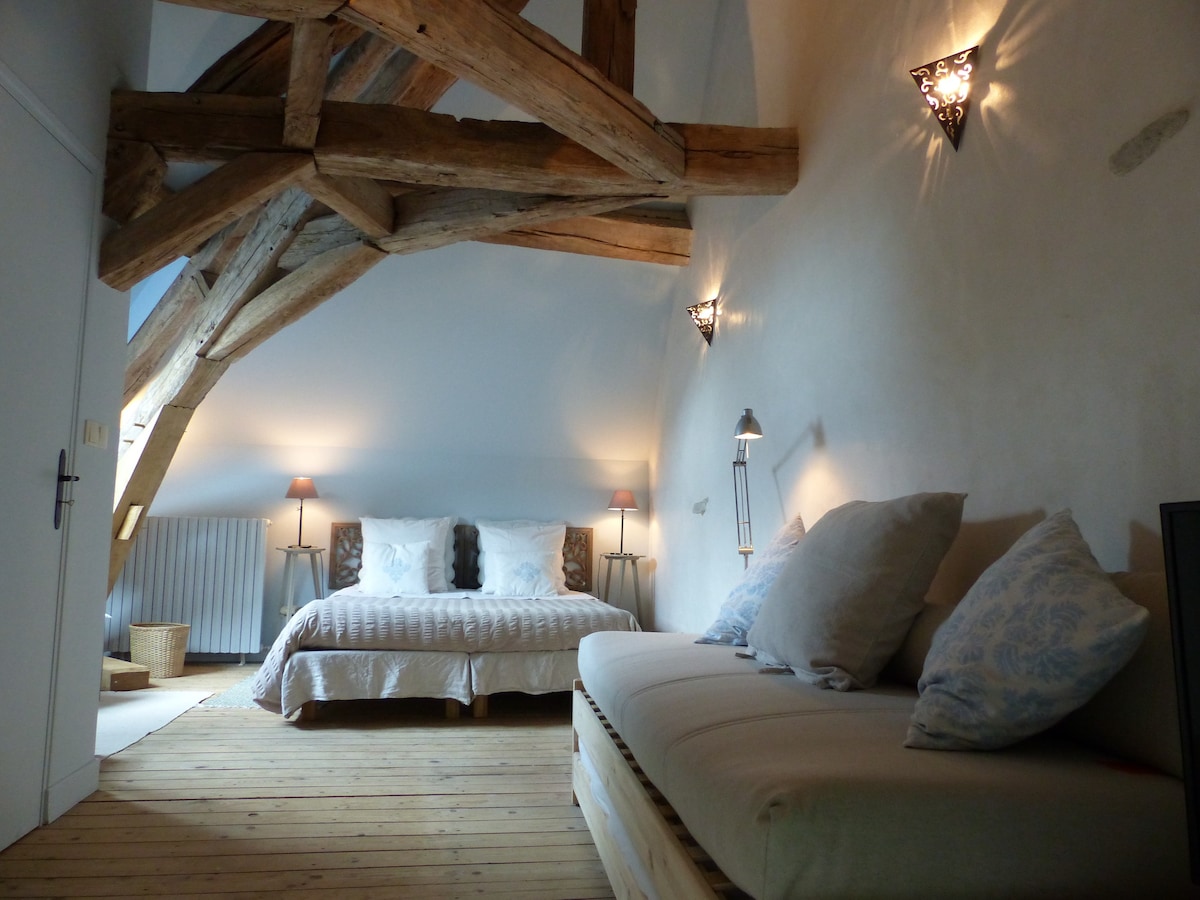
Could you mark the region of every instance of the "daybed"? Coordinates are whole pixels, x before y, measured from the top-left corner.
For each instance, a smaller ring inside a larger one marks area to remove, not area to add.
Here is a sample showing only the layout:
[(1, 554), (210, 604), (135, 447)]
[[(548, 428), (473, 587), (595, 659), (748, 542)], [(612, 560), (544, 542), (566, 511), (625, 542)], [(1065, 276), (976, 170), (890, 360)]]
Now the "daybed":
[[(828, 667), (795, 665), (794, 672), (755, 648), (756, 628), (740, 629), (750, 647), (696, 643), (697, 634), (596, 634), (581, 641), (575, 709), (574, 788), (618, 897), (844, 897), (1195, 897), (1189, 878), (1184, 794), (1165, 582), (1162, 574), (1099, 575), (1142, 608), (1129, 621), (1147, 623), (1130, 661), (1081, 707), (1054, 726), (996, 749), (930, 749), (940, 733), (922, 707), (938, 690), (938, 658), (964, 631), (951, 623), (978, 606), (975, 588), (955, 607), (922, 605), (882, 674), (853, 690), (827, 690)], [(764, 617), (797, 553), (790, 550), (761, 604)], [(1062, 594), (1061, 568), (1039, 582), (1052, 593)], [(1011, 568), (988, 583), (1002, 592), (1015, 582)], [(987, 649), (972, 655), (972, 665), (988, 660)], [(1036, 645), (1038, 636), (1024, 633), (1023, 642)]]
[[(449, 715), (457, 714), (459, 704), (471, 704), (476, 715), (486, 714), (486, 697), (501, 692), (541, 693), (570, 690), (577, 675), (576, 658), (580, 637), (598, 630), (638, 630), (636, 618), (591, 596), (591, 529), (545, 526), (541, 523), (479, 523), (504, 540), (514, 533), (508, 526), (528, 527), (543, 544), (552, 535), (554, 552), (520, 544), (519, 551), (492, 551), (491, 569), (496, 574), (501, 560), (524, 562), (528, 578), (514, 576), (481, 585), (479, 527), (456, 525), (450, 520), (367, 520), (333, 524), (332, 595), (306, 604), (291, 618), (270, 649), (255, 679), (252, 696), (261, 707), (288, 716), (300, 711), (311, 716), (318, 702), (394, 698), (445, 698)], [(432, 542), (386, 543), (389, 534), (408, 535), (428, 522), (437, 521), (438, 537)], [(388, 572), (405, 572), (400, 582), (372, 578), (360, 585), (358, 575), (380, 570), (372, 551), (387, 552)], [(427, 571), (412, 584), (414, 573), (401, 557), (419, 551)], [(380, 529), (384, 542), (363, 541), (363, 527)], [(557, 580), (545, 574), (546, 566), (556, 570)], [(442, 556), (443, 529), (448, 536)]]

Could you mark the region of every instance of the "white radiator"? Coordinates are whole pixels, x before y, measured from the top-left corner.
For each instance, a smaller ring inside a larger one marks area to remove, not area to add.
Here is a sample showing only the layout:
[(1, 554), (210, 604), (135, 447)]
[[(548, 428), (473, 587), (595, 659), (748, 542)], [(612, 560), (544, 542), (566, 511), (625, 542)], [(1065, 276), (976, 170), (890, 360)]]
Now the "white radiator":
[(248, 653), (260, 651), (268, 519), (212, 517), (147, 517), (108, 600), (105, 648), (113, 653), (129, 650), (129, 624), (143, 622), (185, 623), (191, 625), (187, 653)]

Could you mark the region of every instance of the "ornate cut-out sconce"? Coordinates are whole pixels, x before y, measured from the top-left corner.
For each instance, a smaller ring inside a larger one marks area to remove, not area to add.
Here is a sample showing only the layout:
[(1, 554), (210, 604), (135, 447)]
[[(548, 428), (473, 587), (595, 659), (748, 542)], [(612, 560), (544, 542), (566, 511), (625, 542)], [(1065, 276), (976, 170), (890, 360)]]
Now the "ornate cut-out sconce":
[(738, 541), (738, 553), (743, 556), (744, 567), (748, 567), (749, 556), (754, 552), (751, 528), (747, 475), (748, 441), (762, 437), (761, 427), (750, 408), (746, 408), (736, 424), (734, 436), (737, 441), (737, 449), (733, 465), (733, 470)]
[(717, 310), (717, 302), (715, 298), (686, 308), (689, 314), (707, 343), (711, 345), (713, 339)]
[(980, 47), (976, 46), (909, 71), (927, 103), (955, 149), (958, 149), (969, 110), (971, 89), (976, 67), (976, 57)]

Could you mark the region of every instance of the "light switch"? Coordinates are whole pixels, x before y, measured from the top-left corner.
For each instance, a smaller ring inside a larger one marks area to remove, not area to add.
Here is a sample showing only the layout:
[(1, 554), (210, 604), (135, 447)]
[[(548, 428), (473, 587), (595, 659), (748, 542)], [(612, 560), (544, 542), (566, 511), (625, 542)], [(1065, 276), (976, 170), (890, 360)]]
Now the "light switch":
[(103, 423), (92, 420), (85, 420), (84, 441), (85, 445), (102, 449), (107, 448), (108, 438), (108, 427)]

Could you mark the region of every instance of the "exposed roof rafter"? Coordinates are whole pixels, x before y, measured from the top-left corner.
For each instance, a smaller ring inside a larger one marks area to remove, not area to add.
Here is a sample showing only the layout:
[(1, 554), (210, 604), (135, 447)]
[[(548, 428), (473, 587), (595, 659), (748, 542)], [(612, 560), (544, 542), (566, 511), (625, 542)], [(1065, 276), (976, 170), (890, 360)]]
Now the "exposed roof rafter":
[[(694, 195), (786, 194), (797, 182), (799, 153), (796, 129), (664, 123), (632, 94), (636, 0), (585, 0), (580, 55), (520, 16), (525, 0), (169, 0), (174, 3), (268, 20), (214, 63), (184, 94), (113, 93), (104, 210), (120, 225), (101, 243), (100, 278), (125, 289), (182, 254), (192, 258), (129, 345), (110, 571), (110, 589), (132, 542), (114, 540), (131, 504), (149, 506), (196, 407), (231, 363), (342, 289), (385, 257), (471, 240), (672, 265), (687, 264), (691, 229), (683, 210), (644, 207), (645, 200), (683, 201)], [(459, 76), (535, 116), (538, 122), (461, 121), (429, 111)], [(167, 165), (179, 161), (217, 163), (214, 171), (176, 193), (164, 187)]]

